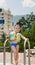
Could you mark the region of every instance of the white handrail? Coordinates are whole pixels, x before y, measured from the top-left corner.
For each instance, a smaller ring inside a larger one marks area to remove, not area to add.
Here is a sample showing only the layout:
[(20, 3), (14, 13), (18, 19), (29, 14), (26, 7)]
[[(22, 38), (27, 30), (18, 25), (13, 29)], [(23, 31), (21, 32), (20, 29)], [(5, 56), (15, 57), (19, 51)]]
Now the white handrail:
[[(30, 65), (30, 42), (25, 40), (24, 43), (24, 65), (26, 65), (26, 50), (25, 52), (26, 48), (26, 41), (28, 44), (28, 49), (29, 47), (28, 52), (28, 64)], [(7, 38), (4, 43), (4, 49), (3, 60), (3, 62), (4, 60), (3, 65), (7, 64), (5, 62), (5, 52), (6, 48), (5, 50), (6, 46), (6, 42), (9, 40)], [(12, 48), (11, 50), (11, 64), (12, 62)]]
[(6, 46), (6, 42), (9, 40), (7, 38), (4, 43), (4, 48)]
[(26, 65), (26, 41), (28, 44), (28, 65), (30, 65), (30, 42), (25, 40), (24, 43), (24, 65)]
[[(6, 47), (6, 43), (8, 40), (7, 38), (4, 43), (4, 49), (3, 60), (3, 65), (7, 64), (5, 62), (5, 53)], [(11, 64), (12, 62), (12, 48), (11, 50)]]

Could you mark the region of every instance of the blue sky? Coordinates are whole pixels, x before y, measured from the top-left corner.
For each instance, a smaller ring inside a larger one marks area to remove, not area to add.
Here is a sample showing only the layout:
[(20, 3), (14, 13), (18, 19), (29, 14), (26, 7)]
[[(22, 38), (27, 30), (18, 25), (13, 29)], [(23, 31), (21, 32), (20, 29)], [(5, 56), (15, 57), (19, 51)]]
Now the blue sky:
[(35, 14), (35, 0), (0, 0), (0, 8), (10, 9), (11, 13), (14, 15), (23, 15), (27, 14), (31, 12), (34, 12)]

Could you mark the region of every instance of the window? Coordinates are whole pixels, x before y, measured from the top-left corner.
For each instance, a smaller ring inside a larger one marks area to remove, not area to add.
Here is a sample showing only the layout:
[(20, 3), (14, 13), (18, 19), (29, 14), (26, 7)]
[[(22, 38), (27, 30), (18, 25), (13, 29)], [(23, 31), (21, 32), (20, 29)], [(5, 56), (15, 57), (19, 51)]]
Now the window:
[(2, 27), (1, 29), (3, 30), (5, 28)]
[(1, 14), (4, 15), (4, 13)]
[(4, 20), (0, 20), (0, 24), (4, 24)]
[(2, 9), (0, 7), (0, 12), (2, 12)]

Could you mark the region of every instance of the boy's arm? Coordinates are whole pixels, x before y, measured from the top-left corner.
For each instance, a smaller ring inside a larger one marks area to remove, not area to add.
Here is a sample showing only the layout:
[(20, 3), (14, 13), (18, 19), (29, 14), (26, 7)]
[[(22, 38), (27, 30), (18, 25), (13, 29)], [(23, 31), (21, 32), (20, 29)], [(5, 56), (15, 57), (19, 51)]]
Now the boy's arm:
[(28, 41), (29, 39), (22, 35), (21, 34), (21, 38), (24, 40)]
[(10, 27), (7, 35), (7, 37), (9, 37), (11, 31)]
[(10, 34), (10, 30), (7, 35), (8, 38)]
[[(10, 34), (11, 30), (9, 30), (6, 37), (8, 38)], [(4, 43), (4, 48), (6, 44), (6, 43), (8, 40), (7, 38)]]

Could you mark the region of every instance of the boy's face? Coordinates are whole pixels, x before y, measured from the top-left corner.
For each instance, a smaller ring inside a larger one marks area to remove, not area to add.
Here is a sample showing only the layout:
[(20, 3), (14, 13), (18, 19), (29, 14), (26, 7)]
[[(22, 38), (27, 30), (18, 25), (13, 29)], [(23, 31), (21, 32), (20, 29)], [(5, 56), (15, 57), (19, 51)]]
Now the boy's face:
[(20, 26), (18, 25), (16, 25), (14, 29), (15, 29), (15, 32), (20, 32)]

